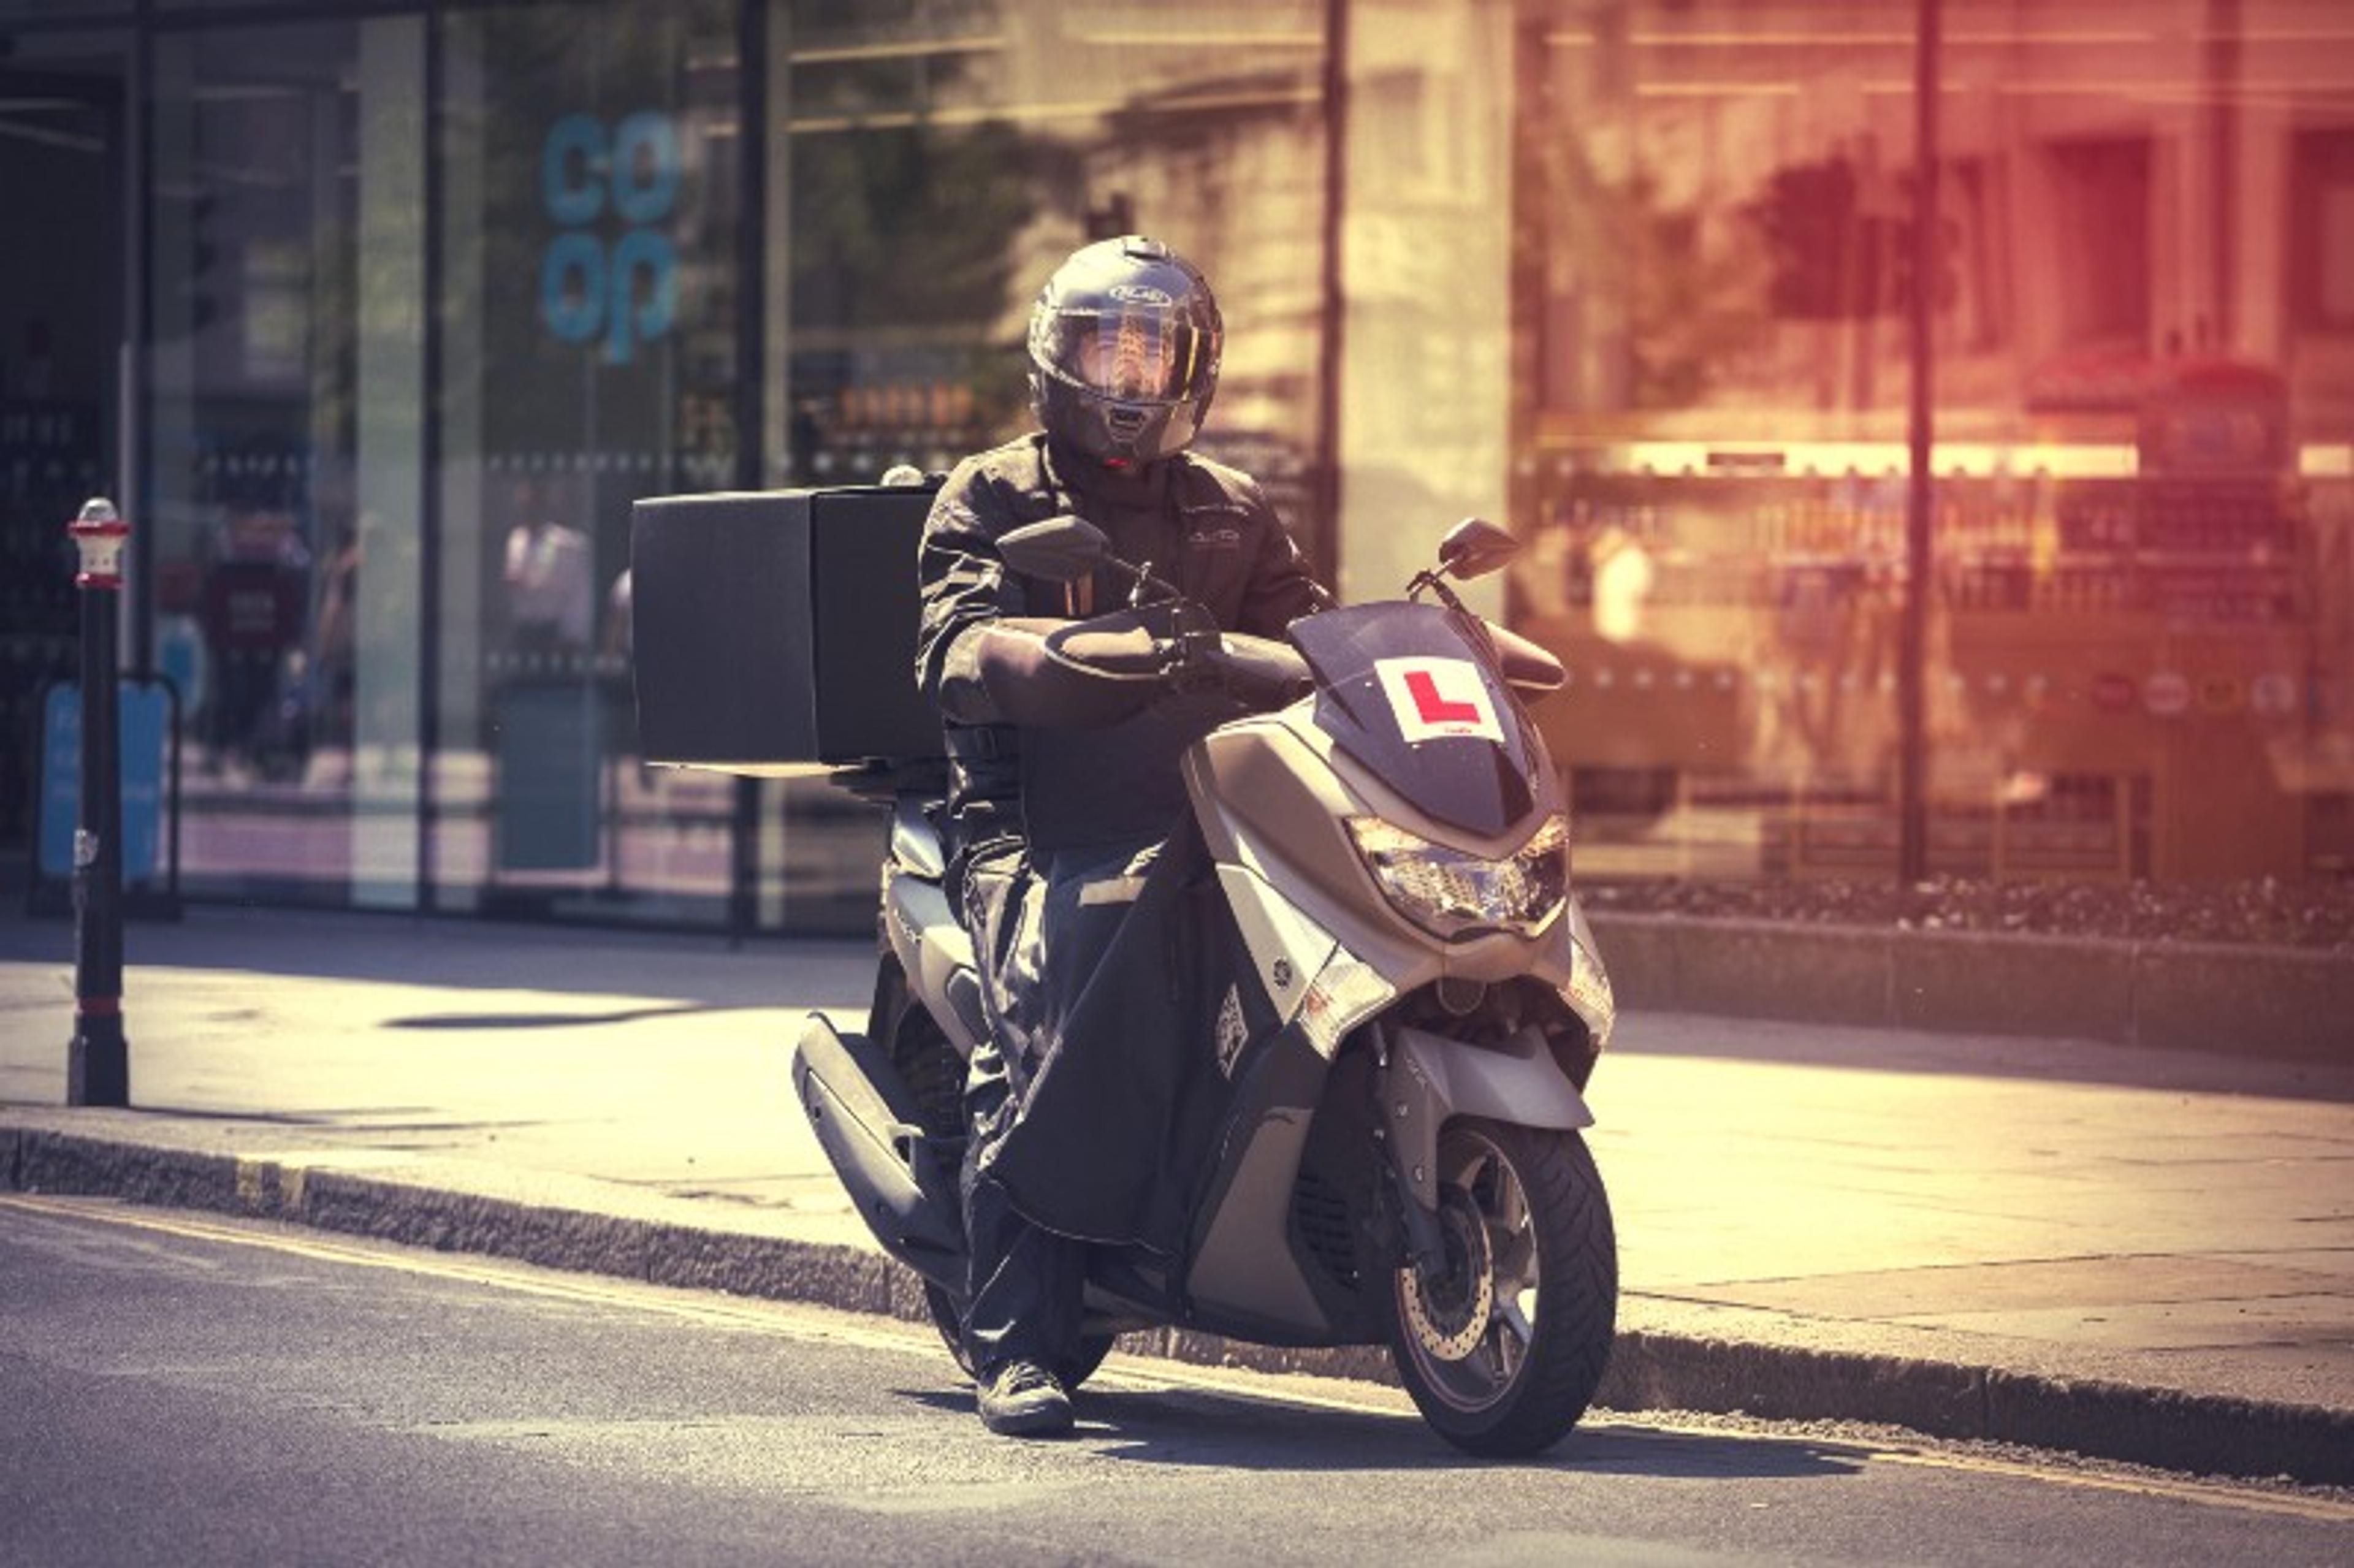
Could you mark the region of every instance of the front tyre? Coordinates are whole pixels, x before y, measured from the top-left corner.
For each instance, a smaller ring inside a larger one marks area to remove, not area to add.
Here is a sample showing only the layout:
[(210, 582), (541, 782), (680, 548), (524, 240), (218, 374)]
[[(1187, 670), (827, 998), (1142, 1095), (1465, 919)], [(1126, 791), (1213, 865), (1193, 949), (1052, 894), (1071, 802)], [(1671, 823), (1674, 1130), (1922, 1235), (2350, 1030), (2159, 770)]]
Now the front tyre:
[(1473, 1454), (1507, 1458), (1539, 1452), (1564, 1436), (1583, 1415), (1603, 1376), (1615, 1330), (1617, 1280), (1615, 1238), (1606, 1190), (1583, 1139), (1575, 1131), (1537, 1129), (1461, 1118), (1443, 1128), (1437, 1149), (1438, 1216), (1446, 1245), (1445, 1266), (1428, 1277), (1410, 1262), (1394, 1276), (1391, 1351), (1402, 1381), (1423, 1415), (1447, 1440)]

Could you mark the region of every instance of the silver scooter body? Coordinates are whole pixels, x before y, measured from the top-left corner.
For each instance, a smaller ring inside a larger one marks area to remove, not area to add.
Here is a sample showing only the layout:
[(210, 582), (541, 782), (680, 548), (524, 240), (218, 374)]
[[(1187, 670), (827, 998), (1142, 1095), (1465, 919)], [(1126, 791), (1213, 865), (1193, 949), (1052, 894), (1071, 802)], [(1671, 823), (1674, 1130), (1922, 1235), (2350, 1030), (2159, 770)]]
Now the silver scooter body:
[[(1190, 799), (1224, 892), (1267, 994), (1288, 1026), (1311, 1005), (1319, 1016), (1299, 1033), (1325, 1066), (1360, 1028), (1378, 1033), (1377, 1095), (1403, 1185), (1425, 1209), (1437, 1202), (1433, 1145), (1449, 1118), (1471, 1115), (1532, 1128), (1577, 1130), (1595, 1122), (1580, 1088), (1616, 1017), (1606, 972), (1573, 894), (1533, 932), (1496, 930), (1449, 942), (1418, 927), (1384, 898), (1347, 835), (1352, 816), (1407, 823), (1434, 842), (1476, 855), (1500, 857), (1564, 807), (1560, 781), (1547, 763), (1528, 815), (1502, 834), (1484, 840), (1428, 821), (1317, 727), (1312, 696), (1276, 713), (1236, 719), (1196, 743), (1182, 764)], [(1214, 1210), (1199, 1218), (1183, 1286), (1198, 1326), (1219, 1324), (1312, 1344), (1337, 1327), (1306, 1279), (1288, 1221), (1310, 1118), (1290, 1097), (1269, 1107), (1225, 1161), (1233, 1172)], [(882, 936), (909, 996), (961, 1057), (969, 1057), (986, 1027), (970, 940), (949, 906), (940, 842), (917, 798), (897, 802), (882, 884)], [(852, 1188), (886, 1194), (882, 1212), (905, 1216), (919, 1192), (953, 1220), (956, 1191), (943, 1136), (922, 1132), (919, 1114), (906, 1105), (863, 1136), (820, 1118), (821, 1138), (864, 1149), (863, 1160), (835, 1160)], [(1476, 1044), (1426, 1027), (1382, 1025), (1399, 1000), (1441, 988), (1467, 997), (1491, 985), (1525, 980), (1553, 991), (1583, 1033), (1561, 1044), (1532, 1024), (1504, 1043)], [(961, 1289), (960, 1261), (943, 1242), (953, 1224), (910, 1224), (901, 1216), (878, 1240), (939, 1285)], [(799, 1070), (804, 1096), (849, 1100), (838, 1086), (845, 1056), (823, 1043), (832, 1028), (813, 1016)], [(1162, 1319), (1157, 1308), (1100, 1286), (1090, 1289), (1100, 1328)], [(940, 1167), (892, 1181), (877, 1179), (917, 1162), (928, 1140)], [(858, 1075), (872, 1081), (888, 1065), (871, 1051)], [(873, 1223), (878, 1199), (863, 1195), (859, 1210)]]

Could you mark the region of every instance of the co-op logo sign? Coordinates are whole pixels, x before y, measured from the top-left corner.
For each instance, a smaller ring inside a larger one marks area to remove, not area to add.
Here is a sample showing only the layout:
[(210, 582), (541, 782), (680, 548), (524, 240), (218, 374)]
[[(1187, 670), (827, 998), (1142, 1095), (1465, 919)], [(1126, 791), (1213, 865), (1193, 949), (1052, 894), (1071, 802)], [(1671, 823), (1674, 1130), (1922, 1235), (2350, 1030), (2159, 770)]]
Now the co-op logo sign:
[(669, 235), (654, 226), (670, 216), (677, 203), (681, 173), (677, 129), (671, 116), (647, 111), (611, 124), (587, 113), (566, 116), (548, 131), (540, 163), (544, 210), (560, 229), (547, 246), (540, 268), (540, 315), (548, 331), (566, 343), (584, 345), (602, 340), (604, 359), (620, 365), (631, 362), (637, 346), (667, 334), (674, 318), (677, 289), (675, 248)]

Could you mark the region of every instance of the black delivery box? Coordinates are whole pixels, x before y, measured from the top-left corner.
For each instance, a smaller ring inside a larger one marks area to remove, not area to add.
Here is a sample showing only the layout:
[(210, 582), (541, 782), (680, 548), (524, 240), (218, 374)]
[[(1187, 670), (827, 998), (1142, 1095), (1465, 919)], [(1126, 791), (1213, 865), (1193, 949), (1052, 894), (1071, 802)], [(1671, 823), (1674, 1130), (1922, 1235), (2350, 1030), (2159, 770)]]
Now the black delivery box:
[(749, 773), (784, 772), (801, 767), (932, 758), (942, 752), (939, 719), (915, 684), (918, 541), (936, 487), (928, 484), (717, 493), (640, 499), (633, 505), (631, 545), (633, 662), (642, 750), (646, 761)]

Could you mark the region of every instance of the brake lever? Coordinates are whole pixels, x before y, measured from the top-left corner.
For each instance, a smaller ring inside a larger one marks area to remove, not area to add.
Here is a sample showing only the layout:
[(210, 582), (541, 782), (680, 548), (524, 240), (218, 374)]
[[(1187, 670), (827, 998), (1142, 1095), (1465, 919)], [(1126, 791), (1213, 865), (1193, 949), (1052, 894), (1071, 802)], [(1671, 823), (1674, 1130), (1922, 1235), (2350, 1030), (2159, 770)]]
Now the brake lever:
[(1188, 694), (1220, 685), (1222, 677), (1214, 661), (1222, 636), (1214, 624), (1190, 628), (1181, 623), (1169, 641), (1163, 668), (1172, 693)]

